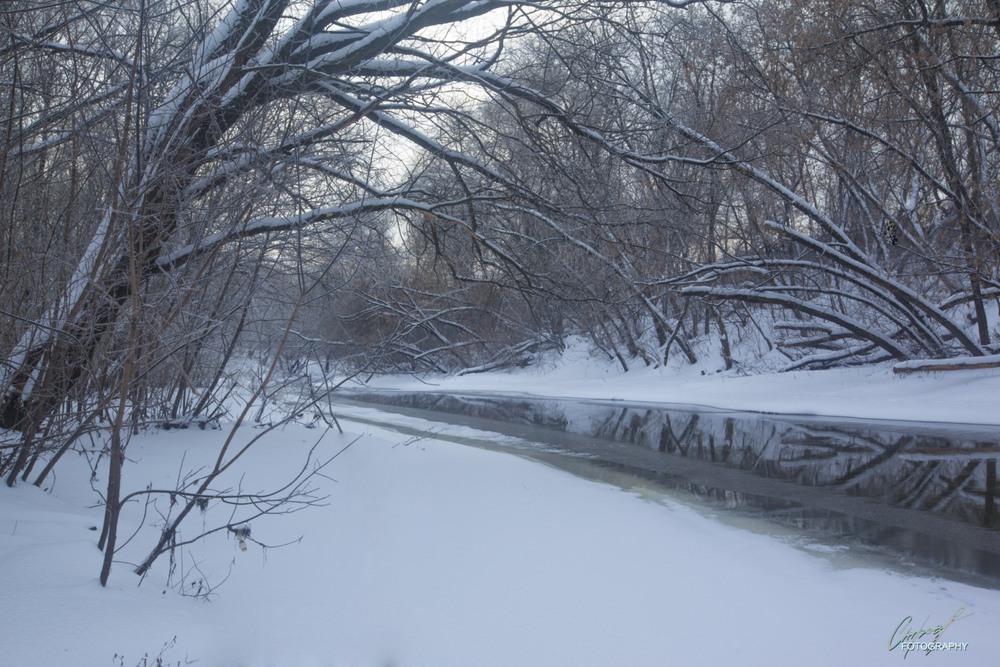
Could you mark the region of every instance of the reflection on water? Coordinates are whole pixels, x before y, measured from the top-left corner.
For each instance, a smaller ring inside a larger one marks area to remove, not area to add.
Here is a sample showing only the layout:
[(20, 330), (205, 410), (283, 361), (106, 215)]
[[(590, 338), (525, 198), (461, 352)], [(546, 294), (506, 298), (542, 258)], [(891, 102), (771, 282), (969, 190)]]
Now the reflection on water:
[(826, 528), (974, 572), (1000, 579), (1000, 520), (997, 515), (997, 461), (1000, 456), (1000, 431), (987, 427), (817, 419), (719, 411), (543, 399), (531, 400), (470, 395), (379, 393), (351, 395), (357, 400), (465, 416), (471, 424), (541, 441), (560, 450), (589, 455), (598, 464), (646, 477), (731, 507), (756, 509), (811, 528)]

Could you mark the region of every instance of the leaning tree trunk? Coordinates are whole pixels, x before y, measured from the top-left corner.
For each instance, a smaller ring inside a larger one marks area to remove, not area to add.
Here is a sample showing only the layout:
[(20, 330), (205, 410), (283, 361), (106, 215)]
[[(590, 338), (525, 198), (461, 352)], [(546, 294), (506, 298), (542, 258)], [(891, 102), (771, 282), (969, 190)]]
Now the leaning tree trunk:
[[(159, 105), (138, 119), (145, 93), (138, 69), (144, 56), (142, 38), (137, 39), (113, 179), (112, 200), (67, 285), (41, 322), (34, 323), (24, 334), (0, 371), (0, 427), (17, 430), (24, 436), (7, 472), (11, 485), (31, 456), (33, 435), (85, 375), (96, 351), (113, 329), (126, 302), (158, 269), (156, 260), (178, 226), (181, 193), (193, 182), (199, 162), (245, 111), (262, 102), (250, 95), (223, 103), (223, 94), (244, 79), (246, 62), (259, 53), (287, 5), (287, 0), (246, 0), (235, 9), (197, 49), (189, 71)], [(141, 134), (131, 128), (145, 127)]]

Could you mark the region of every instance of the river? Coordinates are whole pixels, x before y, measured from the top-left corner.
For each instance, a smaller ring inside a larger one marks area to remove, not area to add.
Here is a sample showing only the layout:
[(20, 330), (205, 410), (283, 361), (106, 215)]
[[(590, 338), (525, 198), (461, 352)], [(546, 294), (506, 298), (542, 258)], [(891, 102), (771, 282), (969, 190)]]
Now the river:
[[(600, 469), (614, 474), (616, 484), (665, 490), (727, 515), (758, 518), (809, 537), (858, 551), (869, 551), (905, 570), (942, 575), (1000, 588), (1000, 522), (997, 511), (997, 461), (1000, 457), (1000, 431), (992, 427), (955, 424), (836, 419), (739, 412), (702, 407), (501, 396), (482, 393), (454, 394), (350, 391), (338, 401), (501, 434), (517, 440), (489, 441), (490, 448), (504, 448), (589, 477), (600, 477)], [(470, 445), (486, 442), (466, 439)]]

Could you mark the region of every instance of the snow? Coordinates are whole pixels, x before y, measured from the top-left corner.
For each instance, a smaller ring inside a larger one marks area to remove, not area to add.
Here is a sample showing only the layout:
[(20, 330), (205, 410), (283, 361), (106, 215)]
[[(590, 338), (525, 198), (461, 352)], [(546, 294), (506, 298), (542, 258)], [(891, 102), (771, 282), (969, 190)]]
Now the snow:
[(950, 366), (960, 366), (972, 368), (978, 366), (983, 367), (1000, 365), (1000, 355), (985, 355), (977, 357), (966, 357), (949, 359), (917, 360), (906, 361), (897, 363), (894, 368), (898, 371), (912, 370), (926, 368), (944, 367), (945, 371)]
[[(161, 559), (140, 587), (128, 564), (140, 561), (158, 536), (156, 511), (120, 551), (107, 590), (97, 584), (101, 555), (95, 546), (102, 513), (83, 456), (63, 461), (52, 489), (0, 488), (0, 555), (6, 583), (0, 606), (4, 664), (105, 666), (151, 664), (162, 650), (163, 663), (251, 667), (274, 665), (651, 665), (894, 664), (994, 665), (1000, 649), (1000, 591), (908, 574), (902, 564), (881, 563), (750, 520), (720, 515), (667, 492), (578, 477), (516, 456), (434, 438), (414, 439), (383, 427), (350, 420), (358, 412), (344, 411), (345, 434), (326, 433), (321, 446), (328, 457), (359, 436), (316, 480), (326, 504), (253, 522), (253, 539), (272, 544), (303, 541), (265, 551), (252, 542), (245, 553), (221, 532), (185, 550), (172, 579), (192, 593), (201, 579), (219, 584), (208, 601), (181, 595), (166, 584), (168, 561)], [(1000, 423), (996, 409), (1000, 370), (893, 376), (891, 367), (739, 377), (703, 367), (621, 374), (577, 346), (566, 362), (536, 369), (449, 378), (432, 386), (410, 378), (384, 378), (372, 383), (385, 388), (514, 391), (528, 386), (536, 394), (628, 399), (880, 418)], [(182, 464), (189, 470), (213, 459), (226, 431), (195, 430), (140, 433), (129, 446), (124, 491), (172, 486)], [(321, 433), (298, 424), (265, 435), (226, 483), (251, 490), (273, 487), (292, 474)], [(214, 505), (182, 526), (183, 537), (232, 519), (228, 508)], [(902, 640), (931, 641), (935, 627), (942, 645), (965, 644), (964, 650), (904, 653)], [(128, 506), (120, 533), (125, 541), (137, 529), (142, 507)]]
[(545, 397), (619, 400), (644, 403), (698, 405), (757, 412), (868, 419), (1000, 425), (1000, 368), (902, 374), (893, 374), (893, 363), (851, 368), (742, 375), (737, 372), (722, 372), (723, 364), (716, 356), (700, 354), (706, 360), (693, 366), (644, 369), (638, 361), (629, 373), (622, 373), (616, 363), (599, 359), (584, 345), (577, 342), (557, 361), (513, 371), (445, 377), (417, 377), (393, 376), (373, 378), (368, 387), (412, 391), (437, 391), (514, 392)]

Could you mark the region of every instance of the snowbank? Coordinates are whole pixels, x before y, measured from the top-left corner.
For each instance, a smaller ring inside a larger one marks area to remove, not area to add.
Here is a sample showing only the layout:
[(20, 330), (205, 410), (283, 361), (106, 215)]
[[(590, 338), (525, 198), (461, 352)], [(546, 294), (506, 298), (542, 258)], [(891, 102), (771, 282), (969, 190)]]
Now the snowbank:
[[(169, 560), (161, 559), (140, 587), (129, 563), (139, 562), (159, 534), (158, 512), (128, 507), (121, 531), (126, 537), (107, 590), (97, 584), (101, 555), (95, 547), (102, 514), (84, 457), (64, 462), (49, 493), (32, 487), (0, 488), (0, 557), (6, 578), (0, 613), (4, 665), (116, 667), (189, 664), (231, 667), (370, 665), (498, 666), (864, 664), (995, 665), (1000, 651), (1000, 591), (924, 578), (765, 526), (719, 519), (680, 498), (586, 480), (513, 456), (431, 439), (413, 441), (385, 429), (348, 421), (350, 434), (328, 434), (322, 445), (329, 455), (360, 435), (319, 481), (329, 504), (289, 515), (254, 520), (253, 537), (271, 545), (304, 538), (288, 548), (242, 551), (223, 531), (178, 554), (168, 585)], [(705, 404), (724, 408), (872, 418), (1000, 424), (1000, 370), (895, 376), (889, 367), (740, 377), (705, 364), (699, 367), (621, 373), (578, 348), (557, 364), (514, 372), (441, 379), (377, 378), (374, 386), (410, 390), (493, 391), (669, 403)], [(222, 433), (192, 430), (141, 434), (129, 445), (125, 491), (163, 487), (215, 455)], [(318, 433), (297, 424), (265, 436), (230, 483), (246, 489), (271, 488), (294, 472)], [(227, 507), (214, 505), (183, 527), (187, 535), (231, 520)], [(225, 579), (209, 600), (180, 596), (211, 587)]]
[[(269, 543), (305, 536), (301, 543), (281, 549), (240, 551), (232, 540), (216, 535), (192, 548), (178, 565), (191, 589), (200, 577), (217, 581), (231, 569), (229, 579), (210, 602), (182, 597), (165, 586), (167, 562), (161, 562), (140, 588), (128, 565), (147, 550), (157, 530), (149, 524), (121, 552), (108, 590), (97, 585), (100, 556), (95, 546), (101, 511), (79, 471), (65, 470), (51, 495), (30, 487), (0, 490), (0, 552), (6, 581), (0, 609), (5, 664), (105, 666), (151, 664), (162, 649), (163, 663), (223, 666), (438, 665), (528, 666), (853, 664), (896, 665), (931, 659), (935, 664), (994, 665), (1000, 650), (1000, 592), (944, 581), (909, 577), (858, 562), (844, 552), (720, 522), (675, 499), (642, 495), (584, 479), (509, 455), (432, 440), (414, 441), (368, 426), (366, 435), (338, 459), (323, 487), (330, 503), (288, 516), (254, 522), (254, 537)], [(208, 454), (219, 432), (173, 432), (142, 435), (131, 445), (127, 479), (134, 488), (172, 478), (182, 451), (192, 465)], [(246, 487), (275, 482), (317, 434), (297, 425), (269, 435), (241, 472)], [(936, 627), (948, 625), (937, 637), (946, 651), (905, 654), (911, 640), (927, 641)], [(330, 434), (325, 447), (334, 452), (354, 436)], [(188, 530), (221, 518), (213, 507)]]
[(740, 376), (739, 371), (723, 371), (721, 364), (712, 359), (697, 365), (656, 369), (636, 367), (626, 373), (610, 362), (591, 354), (584, 344), (576, 344), (562, 356), (532, 368), (455, 377), (425, 376), (419, 378), (402, 376), (376, 377), (369, 383), (370, 387), (414, 391), (475, 391), (508, 392), (553, 397), (620, 400), (650, 403), (701, 405), (738, 410), (822, 416), (1000, 425), (1000, 369), (962, 370), (895, 375), (890, 365)]

